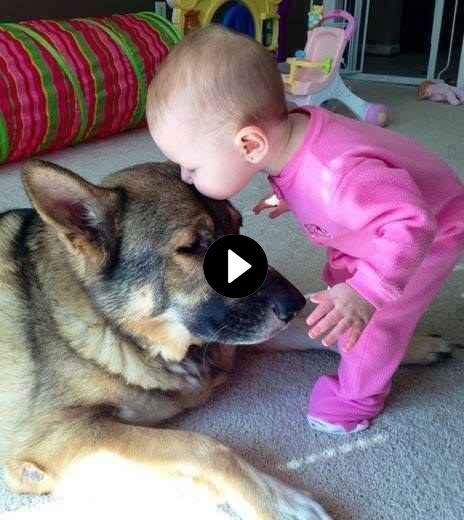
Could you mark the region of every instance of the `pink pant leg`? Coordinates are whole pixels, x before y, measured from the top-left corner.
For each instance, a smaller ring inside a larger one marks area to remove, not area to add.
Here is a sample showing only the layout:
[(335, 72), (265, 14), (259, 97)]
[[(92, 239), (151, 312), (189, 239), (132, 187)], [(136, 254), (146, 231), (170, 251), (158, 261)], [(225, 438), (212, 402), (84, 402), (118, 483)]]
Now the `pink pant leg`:
[(308, 412), (310, 417), (341, 426), (347, 431), (354, 430), (356, 426), (377, 416), (383, 409), (385, 400), (390, 390), (391, 380), (405, 354), (418, 321), (434, 298), (462, 252), (462, 242), (454, 240), (441, 240), (433, 245), (428, 255), (407, 286), (402, 296), (395, 302), (386, 304), (382, 309), (376, 311), (354, 348), (348, 353), (341, 352), (341, 360), (338, 371), (338, 375), (324, 376), (317, 381), (311, 393)]

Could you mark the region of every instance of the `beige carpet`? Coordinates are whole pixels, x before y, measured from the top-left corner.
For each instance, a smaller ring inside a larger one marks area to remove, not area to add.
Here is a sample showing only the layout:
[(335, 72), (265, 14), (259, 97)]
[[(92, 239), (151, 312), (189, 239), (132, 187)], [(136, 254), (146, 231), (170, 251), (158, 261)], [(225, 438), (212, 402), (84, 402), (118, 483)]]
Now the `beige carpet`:
[[(307, 488), (337, 520), (424, 520), (462, 520), (464, 516), (463, 498), (464, 364), (463, 359), (451, 359), (433, 367), (401, 369), (396, 376), (392, 395), (385, 412), (370, 430), (355, 437), (334, 437), (314, 432), (307, 427), (304, 416), (308, 391), (320, 374), (336, 370), (336, 354), (317, 351), (282, 354), (258, 354), (242, 351), (238, 369), (229, 388), (207, 406), (173, 422), (174, 426), (206, 432), (229, 444), (258, 466), (288, 481)], [(464, 175), (464, 108), (417, 101), (412, 88), (362, 83), (355, 85), (355, 90), (366, 98), (388, 104), (393, 112), (392, 128), (414, 136), (439, 153)], [(300, 234), (290, 216), (286, 215), (271, 223), (264, 217), (251, 217), (250, 208), (267, 188), (265, 181), (259, 178), (235, 201), (245, 214), (245, 233), (259, 241), (266, 251), (270, 262), (304, 291), (320, 288), (319, 273), (323, 259), (322, 251), (312, 249)], [(134, 163), (161, 159), (146, 131), (137, 131), (55, 153), (45, 158), (61, 163), (94, 181), (110, 172)], [(464, 339), (464, 263), (453, 274), (420, 326), (424, 331), (439, 333), (454, 341)], [(19, 164), (0, 167), (0, 211), (27, 204), (18, 179)], [(7, 493), (0, 480), (0, 511), (13, 510), (29, 502), (29, 497), (17, 497)], [(275, 342), (306, 344), (306, 339), (301, 322)]]

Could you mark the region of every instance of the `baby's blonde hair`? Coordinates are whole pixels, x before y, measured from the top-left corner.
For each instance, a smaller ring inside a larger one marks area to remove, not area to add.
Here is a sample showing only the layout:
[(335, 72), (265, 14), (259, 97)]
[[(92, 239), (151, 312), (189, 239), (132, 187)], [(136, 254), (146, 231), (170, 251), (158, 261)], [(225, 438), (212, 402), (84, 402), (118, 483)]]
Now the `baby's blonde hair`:
[(233, 125), (238, 129), (247, 125), (266, 126), (273, 123), (285, 120), (288, 115), (282, 80), (275, 61), (270, 52), (253, 39), (213, 24), (189, 33), (174, 47), (162, 64), (149, 88), (147, 107), (147, 115), (150, 125), (155, 125), (165, 117), (176, 105), (176, 99), (187, 99), (191, 106), (191, 117), (196, 117), (199, 122), (206, 118), (210, 121), (214, 120), (219, 127)]

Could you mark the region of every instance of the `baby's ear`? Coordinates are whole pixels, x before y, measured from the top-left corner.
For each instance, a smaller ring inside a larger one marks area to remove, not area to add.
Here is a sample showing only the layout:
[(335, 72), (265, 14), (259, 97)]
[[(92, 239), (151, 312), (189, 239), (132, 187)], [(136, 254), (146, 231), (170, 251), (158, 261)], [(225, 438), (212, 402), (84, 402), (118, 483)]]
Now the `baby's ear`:
[(105, 249), (113, 238), (116, 222), (116, 217), (120, 204), (120, 195), (117, 190), (105, 188), (92, 184), (70, 171), (57, 165), (45, 161), (31, 160), (24, 165), (23, 172), (23, 184), (33, 206), (39, 214), (44, 222), (51, 226), (71, 253), (94, 256), (93, 261), (100, 261), (105, 255)]
[(247, 162), (254, 164), (260, 163), (266, 156), (269, 150), (269, 143), (265, 132), (260, 128), (256, 126), (249, 126), (243, 128), (237, 132), (234, 141), (235, 146), (238, 148), (241, 155)]

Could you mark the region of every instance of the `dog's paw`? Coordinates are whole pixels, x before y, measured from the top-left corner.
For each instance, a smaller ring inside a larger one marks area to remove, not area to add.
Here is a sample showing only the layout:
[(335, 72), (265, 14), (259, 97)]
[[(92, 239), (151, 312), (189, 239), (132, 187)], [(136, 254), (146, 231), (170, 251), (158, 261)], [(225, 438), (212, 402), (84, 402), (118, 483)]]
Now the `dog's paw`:
[(193, 387), (201, 387), (201, 380), (206, 378), (209, 374), (207, 368), (206, 369), (202, 367), (201, 363), (189, 358), (186, 358), (180, 362), (170, 362), (167, 366), (167, 368), (171, 373), (184, 378), (187, 384)]
[(417, 336), (413, 337), (408, 350), (402, 364), (407, 365), (413, 364), (428, 365), (436, 363), (447, 359), (453, 356), (456, 350), (463, 347), (462, 345), (454, 344), (444, 340), (441, 336), (435, 335), (430, 335), (426, 336)]
[(181, 382), (178, 388), (182, 393), (188, 393), (192, 392), (197, 393), (202, 391), (206, 388), (212, 387), (213, 379), (210, 366), (206, 361), (192, 357), (186, 357), (180, 362), (171, 362), (166, 365), (167, 370)]
[(281, 520), (330, 520), (331, 518), (318, 503), (313, 500), (309, 494), (291, 487), (271, 477), (266, 476), (267, 483), (272, 496), (273, 506), (274, 510), (269, 518)]
[(35, 464), (30, 462), (23, 461), (21, 462), (12, 462), (6, 465), (5, 470), (5, 481), (10, 490), (16, 493), (39, 494), (47, 494), (51, 492), (55, 486), (55, 482), (53, 478)]

